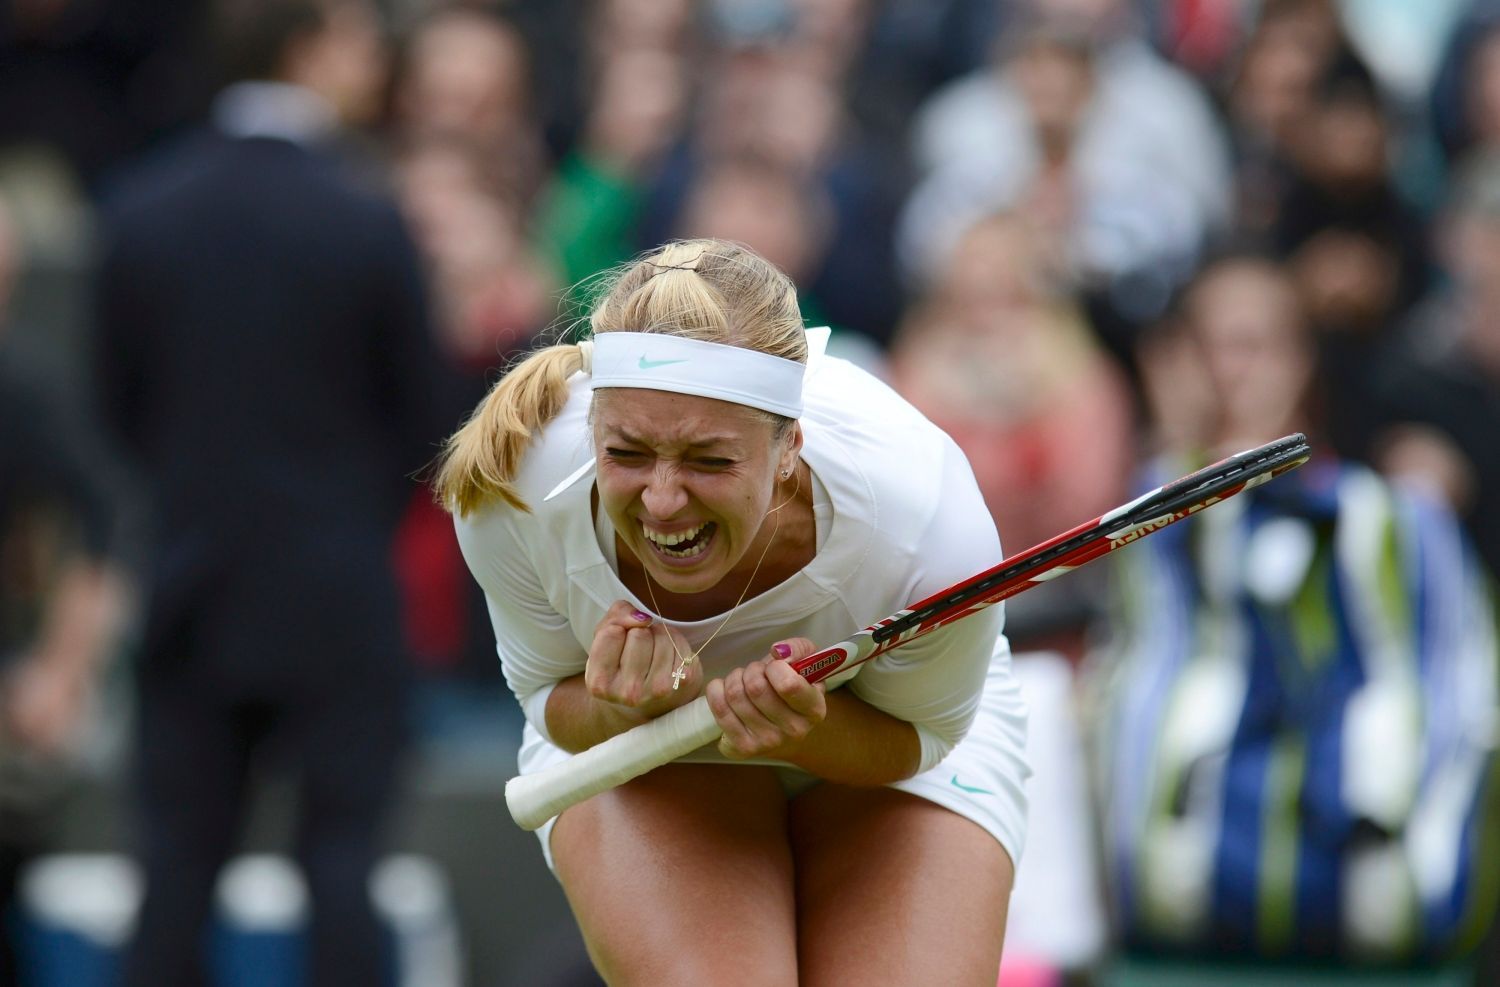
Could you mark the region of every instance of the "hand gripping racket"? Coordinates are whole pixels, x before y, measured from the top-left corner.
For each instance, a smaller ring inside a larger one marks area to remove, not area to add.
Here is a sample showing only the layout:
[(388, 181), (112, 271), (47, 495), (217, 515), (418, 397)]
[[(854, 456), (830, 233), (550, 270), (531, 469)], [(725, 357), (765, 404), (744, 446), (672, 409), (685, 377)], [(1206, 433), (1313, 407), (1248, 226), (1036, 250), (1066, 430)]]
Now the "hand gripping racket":
[[(1068, 572), (1221, 501), (1302, 465), (1311, 455), (1305, 436), (1297, 433), (1225, 459), (1165, 485), (1095, 519), (1074, 528), (867, 627), (846, 640), (791, 663), (811, 683), (871, 659), (938, 628)], [(701, 698), (599, 744), (548, 770), (511, 778), (506, 787), (506, 799), (514, 820), (524, 829), (533, 830), (568, 807), (719, 739), (720, 732), (705, 698)]]

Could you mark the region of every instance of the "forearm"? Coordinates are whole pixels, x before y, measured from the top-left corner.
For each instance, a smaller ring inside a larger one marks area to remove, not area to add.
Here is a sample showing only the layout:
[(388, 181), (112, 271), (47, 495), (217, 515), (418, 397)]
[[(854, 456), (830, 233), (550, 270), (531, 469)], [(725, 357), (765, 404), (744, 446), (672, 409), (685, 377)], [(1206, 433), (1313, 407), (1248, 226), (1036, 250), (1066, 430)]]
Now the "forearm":
[[(764, 753), (764, 757), (789, 762), (819, 777), (844, 784), (876, 786), (911, 777), (920, 765), (921, 746), (914, 726), (877, 709), (850, 692), (838, 690), (826, 695), (827, 713), (823, 721), (804, 738)], [(547, 730), (555, 744), (573, 754), (585, 750), (652, 718), (594, 698), (588, 691), (581, 674), (559, 682), (550, 695), (545, 708)]]
[(97, 669), (113, 646), (124, 607), (124, 591), (120, 575), (105, 563), (78, 562), (61, 575), (30, 656), (8, 670), (4, 689), (0, 696), (0, 718), (6, 731), (24, 747), (47, 756), (63, 751), (76, 733)]
[(68, 568), (55, 587), (34, 648), (35, 658), (45, 666), (56, 671), (79, 675), (91, 674), (102, 661), (116, 638), (125, 607), (125, 591), (121, 575), (108, 563), (81, 562)]
[(599, 700), (588, 692), (582, 673), (559, 682), (548, 697), (545, 711), (547, 731), (556, 745), (572, 753), (584, 751), (645, 721), (648, 717), (630, 712), (616, 705)]
[(878, 786), (905, 779), (915, 774), (920, 762), (921, 748), (916, 729), (909, 723), (882, 712), (846, 690), (836, 690), (826, 694), (827, 714), (825, 719), (803, 739), (772, 752), (768, 756), (787, 761), (823, 779), (849, 785)]

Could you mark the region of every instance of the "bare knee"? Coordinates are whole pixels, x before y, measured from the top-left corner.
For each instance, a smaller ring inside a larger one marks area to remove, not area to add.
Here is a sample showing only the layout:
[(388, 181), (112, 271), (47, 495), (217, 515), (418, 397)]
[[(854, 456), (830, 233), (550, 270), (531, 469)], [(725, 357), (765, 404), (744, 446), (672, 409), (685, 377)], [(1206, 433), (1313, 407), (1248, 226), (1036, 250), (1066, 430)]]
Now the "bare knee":
[(550, 842), (556, 868), (596, 968), (610, 985), (740, 983), (750, 970), (756, 983), (796, 983), (795, 922), (790, 851), (787, 844), (785, 797), (769, 770), (743, 766), (671, 765), (567, 810), (555, 825)]
[(910, 794), (886, 788), (855, 789), (825, 784), (801, 797), (792, 809), (791, 838), (796, 866), (801, 982), (808, 985), (854, 982), (916, 982), (993, 985), (997, 976), (1014, 870), (1008, 854), (988, 831), (954, 812)]

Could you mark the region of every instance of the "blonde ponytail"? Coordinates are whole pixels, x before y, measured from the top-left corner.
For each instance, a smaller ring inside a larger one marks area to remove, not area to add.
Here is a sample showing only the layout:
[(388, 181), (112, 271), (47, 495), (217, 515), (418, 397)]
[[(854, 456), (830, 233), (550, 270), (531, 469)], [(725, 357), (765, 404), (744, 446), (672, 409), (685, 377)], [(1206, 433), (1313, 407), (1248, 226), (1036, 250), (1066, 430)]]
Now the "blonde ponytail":
[(553, 345), (534, 352), (505, 374), (478, 406), (461, 428), (447, 440), (434, 478), (435, 498), (447, 511), (462, 517), (497, 500), (527, 513), (530, 508), (515, 489), (514, 479), (522, 456), (535, 433), (557, 416), (568, 398), (568, 379), (584, 366), (584, 352), (579, 345)]

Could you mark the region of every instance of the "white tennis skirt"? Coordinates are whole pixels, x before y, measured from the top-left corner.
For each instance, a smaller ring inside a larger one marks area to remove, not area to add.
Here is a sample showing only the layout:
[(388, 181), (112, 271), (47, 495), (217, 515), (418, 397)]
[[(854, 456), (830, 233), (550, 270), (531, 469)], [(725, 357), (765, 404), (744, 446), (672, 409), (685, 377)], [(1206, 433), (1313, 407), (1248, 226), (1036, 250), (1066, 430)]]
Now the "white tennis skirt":
[[(1031, 773), (1025, 757), (1027, 708), (1012, 670), (1008, 648), (1002, 636), (988, 674), (979, 710), (968, 734), (940, 764), (913, 777), (888, 786), (934, 802), (980, 825), (1001, 844), (1017, 866), (1025, 841), (1027, 805), (1025, 782)], [(795, 795), (820, 783), (818, 777), (780, 762), (728, 761), (712, 744), (679, 760), (687, 762), (723, 763), (728, 769), (748, 763), (767, 763), (777, 768), (787, 794)], [(546, 741), (528, 724), (519, 759), (523, 773), (535, 772), (565, 760), (570, 755)], [(548, 868), (554, 868), (549, 841), (555, 818), (536, 830)]]

